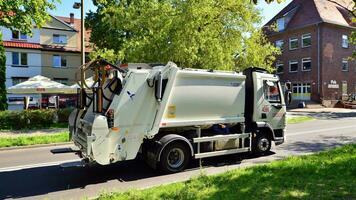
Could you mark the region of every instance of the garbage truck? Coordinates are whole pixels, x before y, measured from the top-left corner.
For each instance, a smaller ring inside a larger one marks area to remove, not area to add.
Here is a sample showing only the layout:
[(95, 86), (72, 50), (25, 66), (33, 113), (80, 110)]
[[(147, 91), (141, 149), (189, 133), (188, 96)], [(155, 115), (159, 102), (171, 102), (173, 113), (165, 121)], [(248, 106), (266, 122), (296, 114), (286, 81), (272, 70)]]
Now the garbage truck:
[[(285, 141), (286, 114), (286, 106), (280, 81), (277, 75), (271, 74), (260, 68), (248, 68), (241, 73), (198, 69), (181, 69), (173, 62), (160, 66), (155, 66), (149, 69), (123, 69), (104, 60), (99, 60), (88, 64), (81, 68), (81, 87), (78, 91), (78, 107), (69, 115), (69, 129), (72, 140), (79, 149), (79, 156), (88, 163), (96, 163), (103, 165), (134, 159), (139, 155), (153, 168), (172, 173), (184, 170), (191, 160), (238, 153), (249, 152), (258, 155), (263, 155), (269, 152), (273, 141), (277, 146)], [(86, 86), (84, 75), (89, 70), (93, 76), (94, 83)]]

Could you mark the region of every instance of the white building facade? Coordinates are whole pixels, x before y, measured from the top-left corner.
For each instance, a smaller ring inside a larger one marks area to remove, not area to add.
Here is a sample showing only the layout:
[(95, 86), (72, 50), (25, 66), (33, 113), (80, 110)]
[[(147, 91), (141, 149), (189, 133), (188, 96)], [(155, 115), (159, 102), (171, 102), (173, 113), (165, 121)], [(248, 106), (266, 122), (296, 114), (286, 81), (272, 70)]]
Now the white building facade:
[[(32, 77), (41, 74), (41, 69), (42, 63), (40, 45), (40, 30), (34, 28), (31, 36), (22, 33), (18, 31), (12, 31), (7, 28), (0, 27), (0, 29), (3, 35), (3, 39), (5, 48), (6, 62), (6, 86), (7, 88), (27, 80)], [(9, 110), (17, 110), (23, 108), (23, 97), (27, 95), (8, 94), (7, 96), (8, 98)], [(31, 103), (37, 103), (39, 95), (28, 95), (30, 97)]]

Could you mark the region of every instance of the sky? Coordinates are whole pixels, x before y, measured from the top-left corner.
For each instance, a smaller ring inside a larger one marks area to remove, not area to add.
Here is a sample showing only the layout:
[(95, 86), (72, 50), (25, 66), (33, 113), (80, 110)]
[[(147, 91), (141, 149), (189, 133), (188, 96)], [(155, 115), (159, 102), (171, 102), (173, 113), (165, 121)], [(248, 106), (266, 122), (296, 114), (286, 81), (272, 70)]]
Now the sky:
[[(279, 4), (275, 2), (273, 3), (268, 4), (263, 0), (259, 0), (257, 7), (262, 10), (263, 22), (262, 20), (261, 26), (268, 22), (269, 20), (281, 10), (288, 4), (293, 0), (286, 0), (282, 3)], [(75, 14), (75, 18), (80, 18), (80, 9), (74, 9), (73, 6), (74, 2), (80, 2), (80, 0), (61, 0), (60, 4), (57, 3), (57, 7), (56, 10), (51, 11), (50, 13), (56, 16), (69, 16), (70, 12)], [(84, 9), (86, 13), (90, 10), (96, 11), (96, 7), (93, 5), (92, 0), (84, 0)]]

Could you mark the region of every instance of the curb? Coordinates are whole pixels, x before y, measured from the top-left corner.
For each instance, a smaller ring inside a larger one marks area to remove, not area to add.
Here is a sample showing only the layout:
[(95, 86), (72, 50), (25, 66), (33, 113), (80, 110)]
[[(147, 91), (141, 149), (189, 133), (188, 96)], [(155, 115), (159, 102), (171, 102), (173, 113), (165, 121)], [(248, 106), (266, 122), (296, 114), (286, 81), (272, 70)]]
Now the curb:
[(28, 149), (44, 147), (57, 146), (72, 144), (74, 143), (72, 142), (63, 142), (61, 143), (56, 143), (44, 144), (40, 144), (24, 146), (18, 146), (8, 147), (4, 147), (0, 148), (0, 153), (1, 151), (14, 150)]

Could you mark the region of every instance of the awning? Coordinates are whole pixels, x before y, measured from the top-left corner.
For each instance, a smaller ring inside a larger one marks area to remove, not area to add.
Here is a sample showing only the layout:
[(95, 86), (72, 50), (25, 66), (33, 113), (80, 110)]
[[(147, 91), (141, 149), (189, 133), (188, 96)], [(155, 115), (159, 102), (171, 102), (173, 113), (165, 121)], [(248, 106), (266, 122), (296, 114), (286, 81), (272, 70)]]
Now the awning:
[(39, 75), (37, 75), (24, 82), (18, 84), (10, 87), (7, 90), (8, 93), (15, 94), (49, 94), (74, 93), (72, 88), (63, 84), (53, 81), (49, 78)]

